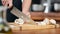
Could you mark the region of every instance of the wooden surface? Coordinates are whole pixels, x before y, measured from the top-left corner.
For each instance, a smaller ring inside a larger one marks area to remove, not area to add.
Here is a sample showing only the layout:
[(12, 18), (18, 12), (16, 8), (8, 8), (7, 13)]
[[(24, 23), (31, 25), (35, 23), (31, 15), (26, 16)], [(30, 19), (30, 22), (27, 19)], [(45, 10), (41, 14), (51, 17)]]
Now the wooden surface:
[(53, 19), (58, 20), (60, 21), (60, 12), (51, 12), (47, 13), (41, 12), (31, 12), (31, 18), (34, 20), (43, 20), (45, 18)]
[[(23, 25), (17, 25), (13, 23), (9, 23), (10, 26), (11, 26), (11, 24), (14, 26), (17, 26), (12, 28), (12, 31), (14, 29), (16, 30), (16, 28), (20, 30), (21, 29), (22, 30), (50, 29), (50, 28), (55, 28), (55, 25), (32, 25), (32, 24), (23, 24)], [(19, 29), (19, 28), (21, 28)]]
[[(46, 28), (46, 29), (28, 29), (28, 27), (26, 27), (27, 29), (26, 30), (20, 30), (18, 29), (18, 30), (13, 30), (12, 32), (13, 32), (13, 34), (60, 34), (59, 30), (60, 31), (60, 28)], [(24, 26), (28, 26), (25, 24), (23, 27), (25, 28)], [(32, 27), (30, 26), (30, 27)], [(29, 25), (28, 25), (29, 26)], [(14, 29), (15, 29), (15, 28)]]
[(60, 28), (56, 28), (58, 29), (50, 29), (38, 30), (30, 30), (18, 31), (14, 31), (13, 34), (60, 34)]

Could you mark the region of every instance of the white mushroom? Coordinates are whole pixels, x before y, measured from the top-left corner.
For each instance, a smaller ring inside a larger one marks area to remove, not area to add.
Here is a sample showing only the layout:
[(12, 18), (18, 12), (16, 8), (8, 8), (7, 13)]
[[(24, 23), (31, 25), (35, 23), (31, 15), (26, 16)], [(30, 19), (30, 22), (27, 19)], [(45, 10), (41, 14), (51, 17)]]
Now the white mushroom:
[(18, 19), (17, 20), (16, 18), (15, 23), (20, 24), (24, 24), (24, 20), (21, 18)]
[(50, 23), (55, 25), (56, 23), (56, 22), (53, 18), (52, 20), (51, 18)]
[(43, 22), (39, 22), (38, 25), (42, 25), (40, 26), (45, 25), (47, 24)]
[(44, 22), (40, 22), (42, 26), (43, 25), (48, 25)]
[(49, 24), (50, 24), (49, 21), (48, 17), (47, 19), (46, 17), (43, 21), (44, 23)]

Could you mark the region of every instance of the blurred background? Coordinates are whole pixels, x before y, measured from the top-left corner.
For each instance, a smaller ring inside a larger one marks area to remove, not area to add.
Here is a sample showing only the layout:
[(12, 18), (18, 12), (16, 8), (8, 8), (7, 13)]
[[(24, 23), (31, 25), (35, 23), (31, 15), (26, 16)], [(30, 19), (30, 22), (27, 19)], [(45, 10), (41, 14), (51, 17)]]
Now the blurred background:
[(31, 9), (34, 11), (44, 11), (46, 7), (46, 6), (49, 2), (51, 6), (49, 7), (51, 7), (50, 10), (51, 11), (59, 10), (59, 8), (58, 8), (60, 4), (60, 0), (32, 0), (32, 5)]
[[(48, 16), (50, 18), (50, 17), (52, 18), (53, 16), (55, 20), (55, 16), (57, 17), (56, 20), (60, 20), (60, 19), (57, 19), (58, 17), (60, 17), (59, 15), (60, 15), (60, 13), (57, 13), (57, 12), (60, 12), (60, 0), (32, 0), (32, 3), (30, 9), (31, 10), (32, 19), (34, 19), (34, 20), (43, 20), (45, 18), (44, 16), (46, 16), (46, 14), (43, 13), (46, 12), (48, 13)], [(10, 9), (7, 10), (7, 12), (6, 12), (7, 14), (6, 14), (6, 18), (8, 22), (13, 22), (15, 19), (18, 18), (10, 13)], [(0, 6), (2, 6), (1, 0), (0, 0)], [(20, 10), (22, 10), (22, 8), (20, 7)], [(13, 4), (16, 4), (13, 2)], [(51, 12), (51, 13), (48, 13), (48, 12)], [(58, 16), (55, 15), (58, 14)], [(11, 17), (11, 16), (14, 16), (14, 17)], [(38, 16), (36, 14), (38, 14)], [(35, 18), (33, 18), (34, 16)], [(23, 2), (22, 0), (21, 1)], [(43, 12), (41, 13), (41, 12)], [(43, 16), (41, 17), (41, 16)], [(38, 18), (38, 17), (40, 17)], [(22, 5), (22, 4), (21, 4)], [(35, 15), (34, 15), (35, 14)], [(52, 16), (52, 17), (51, 17)], [(43, 18), (42, 18), (43, 17)]]
[[(31, 10), (34, 11), (43, 11), (46, 7), (45, 8), (46, 4), (47, 6), (48, 0), (32, 0)], [(57, 11), (59, 8), (58, 7), (60, 4), (60, 0), (50, 0), (51, 2), (51, 10), (55, 10), (56, 7), (55, 7), (57, 4)], [(1, 0), (0, 1), (0, 7), (2, 5)], [(23, 0), (21, 0), (21, 1), (22, 1)], [(41, 9), (40, 10), (40, 8), (41, 8)]]

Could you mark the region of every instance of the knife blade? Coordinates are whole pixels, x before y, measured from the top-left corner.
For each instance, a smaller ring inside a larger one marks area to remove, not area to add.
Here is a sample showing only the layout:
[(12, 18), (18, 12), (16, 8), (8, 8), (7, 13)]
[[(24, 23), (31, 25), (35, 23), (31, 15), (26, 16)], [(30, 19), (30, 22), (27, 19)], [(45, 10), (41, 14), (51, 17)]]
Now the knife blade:
[(11, 13), (18, 17), (18, 18), (22, 18), (26, 23), (27, 21), (27, 24), (36, 24), (31, 18), (27, 16), (15, 7), (13, 7), (13, 10), (12, 8)]

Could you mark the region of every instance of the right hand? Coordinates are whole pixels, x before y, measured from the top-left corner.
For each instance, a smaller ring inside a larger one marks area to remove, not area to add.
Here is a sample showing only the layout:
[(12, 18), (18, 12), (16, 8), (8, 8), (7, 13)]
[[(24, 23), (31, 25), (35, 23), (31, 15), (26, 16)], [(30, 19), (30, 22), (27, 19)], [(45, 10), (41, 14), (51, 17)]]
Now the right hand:
[(8, 6), (6, 7), (11, 8), (13, 6), (12, 1), (13, 0), (1, 0), (3, 5), (4, 6)]
[(29, 17), (31, 18), (31, 15), (29, 11), (22, 11), (22, 13), (23, 13)]

